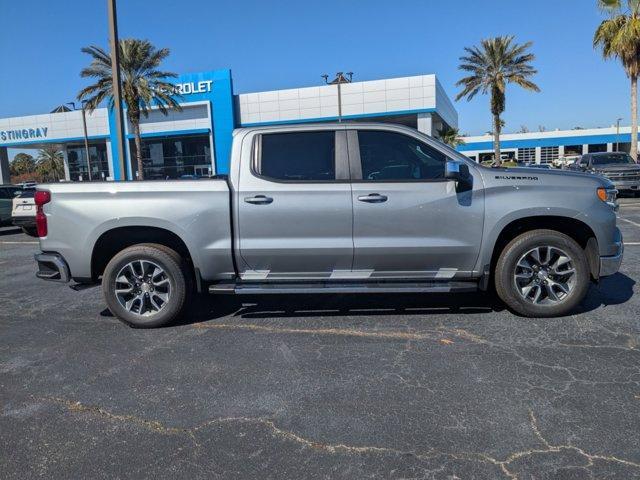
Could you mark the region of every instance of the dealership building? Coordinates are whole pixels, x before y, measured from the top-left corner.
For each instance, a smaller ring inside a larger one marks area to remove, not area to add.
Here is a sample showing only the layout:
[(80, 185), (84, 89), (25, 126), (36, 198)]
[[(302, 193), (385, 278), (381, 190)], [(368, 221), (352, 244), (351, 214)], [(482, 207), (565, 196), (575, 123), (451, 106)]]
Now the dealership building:
[[(165, 116), (158, 110), (150, 111), (149, 116), (141, 119), (142, 153), (146, 179), (160, 179), (228, 173), (233, 128), (239, 127), (337, 121), (339, 112), (337, 84), (239, 94), (234, 93), (230, 69), (182, 75), (175, 82), (182, 110), (172, 110)], [(63, 153), (65, 178), (72, 181), (132, 179), (136, 177), (135, 147), (131, 125), (125, 125), (127, 141), (125, 159), (118, 158), (114, 112), (107, 108), (99, 108), (86, 116), (89, 158), (87, 162), (82, 114), (80, 110), (0, 119), (0, 183), (9, 183), (9, 149), (39, 149), (53, 145)], [(434, 74), (341, 84), (341, 113), (344, 121), (359, 120), (390, 122), (405, 124), (432, 136), (445, 126), (458, 127), (457, 112)]]
[[(436, 137), (443, 127), (458, 127), (458, 113), (435, 75), (431, 74), (341, 84), (339, 97), (337, 84), (238, 94), (234, 92), (230, 69), (181, 75), (175, 82), (182, 110), (170, 110), (166, 116), (156, 109), (150, 111), (149, 116), (141, 119), (142, 151), (145, 179), (179, 178), (228, 173), (232, 131), (239, 127), (337, 121), (340, 109), (344, 121), (360, 120), (399, 123)], [(127, 140), (125, 158), (118, 157), (114, 111), (100, 107), (86, 116), (89, 162), (86, 155), (83, 116), (80, 110), (0, 119), (0, 183), (9, 183), (9, 149), (40, 149), (50, 145), (61, 151), (64, 159), (64, 177), (71, 181), (136, 179), (137, 168), (131, 125), (125, 124)], [(630, 128), (608, 128), (505, 134), (500, 137), (503, 155), (523, 161), (547, 163), (558, 157), (613, 150), (630, 150)], [(492, 136), (465, 137), (465, 143), (457, 149), (477, 162), (489, 159), (493, 154)]]
[[(504, 134), (500, 136), (501, 156), (525, 162), (548, 163), (561, 157), (572, 157), (586, 153), (620, 151), (629, 152), (631, 143), (630, 127), (619, 127), (614, 126), (606, 128), (561, 130), (510, 134)], [(465, 143), (458, 148), (462, 153), (476, 161), (490, 160), (493, 156), (493, 136), (489, 135), (464, 137)]]

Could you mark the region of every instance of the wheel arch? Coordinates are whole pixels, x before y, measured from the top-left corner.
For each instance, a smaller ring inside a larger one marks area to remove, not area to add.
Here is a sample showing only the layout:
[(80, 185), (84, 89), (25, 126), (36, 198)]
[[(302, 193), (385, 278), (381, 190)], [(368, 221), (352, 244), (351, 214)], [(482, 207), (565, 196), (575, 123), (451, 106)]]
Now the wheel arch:
[(576, 241), (585, 252), (589, 266), (592, 279), (597, 280), (599, 276), (599, 258), (597, 236), (591, 227), (586, 223), (575, 218), (556, 215), (545, 215), (524, 217), (513, 220), (504, 226), (498, 234), (494, 243), (488, 267), (492, 277), (494, 276), (496, 264), (501, 253), (509, 242), (524, 232), (540, 229), (554, 230), (564, 234)]
[(161, 227), (141, 226), (123, 226), (109, 229), (99, 236), (93, 246), (91, 257), (91, 274), (94, 281), (98, 280), (110, 260), (119, 252), (130, 246), (147, 243), (163, 245), (177, 252), (186, 262), (197, 285), (200, 285), (197, 265), (188, 247), (179, 235), (167, 229)]

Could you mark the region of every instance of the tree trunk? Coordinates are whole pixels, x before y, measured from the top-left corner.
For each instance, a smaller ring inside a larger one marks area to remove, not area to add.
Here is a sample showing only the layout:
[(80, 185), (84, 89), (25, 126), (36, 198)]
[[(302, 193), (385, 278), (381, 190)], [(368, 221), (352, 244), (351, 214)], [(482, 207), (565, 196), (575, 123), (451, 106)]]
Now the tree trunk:
[(502, 162), (501, 160), (500, 141), (501, 125), (500, 114), (494, 114), (494, 125), (493, 129), (494, 139), (494, 156), (495, 162), (497, 166), (501, 166)]
[(638, 159), (638, 120), (637, 97), (637, 83), (638, 79), (637, 75), (631, 75), (631, 118), (632, 122), (631, 133), (631, 145), (630, 154), (636, 163)]
[(139, 123), (134, 121), (135, 122), (131, 122), (134, 131), (136, 151), (137, 169), (138, 173), (137, 180), (143, 180), (144, 178), (143, 166), (142, 157), (142, 151), (140, 130)]

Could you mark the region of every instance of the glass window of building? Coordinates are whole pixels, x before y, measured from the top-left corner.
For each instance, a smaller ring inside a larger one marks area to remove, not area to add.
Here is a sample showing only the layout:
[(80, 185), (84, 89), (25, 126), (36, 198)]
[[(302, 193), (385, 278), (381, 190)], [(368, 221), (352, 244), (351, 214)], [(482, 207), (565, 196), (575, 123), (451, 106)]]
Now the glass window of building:
[[(208, 135), (198, 135), (196, 136), (183, 136), (142, 139), (142, 159), (145, 179), (165, 179), (194, 178), (207, 176), (212, 173), (211, 142)], [(130, 161), (134, 179), (137, 175), (137, 164), (135, 142), (131, 138), (130, 143)]]
[(70, 180), (73, 181), (89, 181), (89, 164), (91, 168), (91, 181), (106, 180), (109, 175), (109, 170), (106, 143), (89, 145), (89, 150), (90, 162), (87, 162), (86, 151), (84, 144), (80, 145), (75, 144), (67, 146), (67, 158)]
[(564, 147), (565, 155), (565, 156), (569, 156), (582, 155), (583, 151), (583, 146), (581, 145), (568, 145)]
[(631, 143), (627, 142), (621, 142), (616, 145), (614, 142), (613, 147), (614, 151), (624, 152), (626, 153), (630, 153), (631, 147)]
[(549, 147), (541, 147), (541, 163), (545, 164), (550, 163), (554, 160), (559, 159), (559, 147), (555, 146)]
[(525, 147), (527, 148), (519, 148), (518, 151), (517, 155), (517, 159), (522, 162), (535, 162), (536, 156), (536, 151), (535, 147), (531, 148), (529, 147)]
[(593, 153), (606, 152), (607, 150), (607, 144), (589, 144), (588, 147), (588, 153)]

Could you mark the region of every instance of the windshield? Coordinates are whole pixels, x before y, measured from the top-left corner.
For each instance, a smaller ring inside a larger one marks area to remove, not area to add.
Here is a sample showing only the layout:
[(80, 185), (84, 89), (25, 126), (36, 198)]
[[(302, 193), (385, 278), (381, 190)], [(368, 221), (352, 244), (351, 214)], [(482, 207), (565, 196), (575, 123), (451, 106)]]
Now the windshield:
[(612, 154), (592, 156), (592, 164), (595, 165), (618, 164), (633, 164), (635, 163), (630, 155), (623, 153), (610, 153)]

